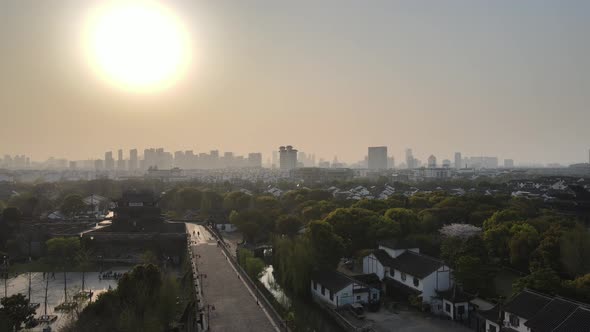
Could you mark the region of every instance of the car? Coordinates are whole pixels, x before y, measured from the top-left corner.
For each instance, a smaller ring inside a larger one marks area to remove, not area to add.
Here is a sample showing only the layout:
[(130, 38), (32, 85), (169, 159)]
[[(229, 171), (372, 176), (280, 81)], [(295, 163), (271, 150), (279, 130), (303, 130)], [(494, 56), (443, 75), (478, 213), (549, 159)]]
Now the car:
[(348, 308), (349, 311), (358, 319), (364, 319), (365, 317), (364, 312), (364, 308), (362, 304), (358, 303), (352, 303)]

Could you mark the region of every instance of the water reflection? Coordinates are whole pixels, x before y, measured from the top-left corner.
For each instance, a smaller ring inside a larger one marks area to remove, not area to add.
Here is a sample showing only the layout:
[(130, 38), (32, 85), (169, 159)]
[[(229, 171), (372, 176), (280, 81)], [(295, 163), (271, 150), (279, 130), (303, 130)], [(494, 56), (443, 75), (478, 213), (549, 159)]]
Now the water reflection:
[(294, 314), (295, 319), (296, 331), (315, 332), (338, 332), (342, 330), (332, 319), (324, 313), (320, 307), (316, 304), (294, 296), (289, 297), (284, 291), (274, 277), (272, 265), (268, 265), (265, 269), (260, 279), (261, 283), (265, 286), (282, 306)]

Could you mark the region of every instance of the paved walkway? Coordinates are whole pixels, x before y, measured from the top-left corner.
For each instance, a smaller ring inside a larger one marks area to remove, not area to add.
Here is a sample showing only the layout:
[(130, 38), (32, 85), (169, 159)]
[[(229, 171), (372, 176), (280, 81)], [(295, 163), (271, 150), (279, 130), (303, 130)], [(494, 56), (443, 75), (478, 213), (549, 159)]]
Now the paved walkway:
[(191, 236), (193, 255), (197, 261), (197, 267), (201, 276), (205, 304), (211, 306), (209, 310), (205, 309), (205, 315), (209, 314), (210, 331), (246, 331), (269, 332), (278, 330), (272, 322), (269, 316), (263, 308), (257, 304), (254, 294), (246, 285), (235, 270), (213, 237), (205, 227), (187, 223), (187, 230)]

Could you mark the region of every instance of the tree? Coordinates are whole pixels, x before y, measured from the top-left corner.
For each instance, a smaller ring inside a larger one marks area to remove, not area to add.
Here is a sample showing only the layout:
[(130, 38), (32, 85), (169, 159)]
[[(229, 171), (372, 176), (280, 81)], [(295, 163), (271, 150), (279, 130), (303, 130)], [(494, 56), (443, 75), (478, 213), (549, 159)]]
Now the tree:
[(528, 224), (522, 223), (515, 224), (510, 228), (511, 237), (509, 241), (510, 259), (511, 264), (524, 269), (528, 269), (529, 258), (539, 243), (539, 235), (536, 229)]
[(564, 289), (564, 293), (568, 296), (580, 301), (586, 302), (586, 303), (590, 302), (590, 273), (579, 277), (573, 280), (568, 280), (564, 281), (563, 285)]
[(480, 258), (469, 255), (465, 255), (458, 258), (454, 272), (454, 275), (459, 283), (468, 291), (490, 294), (493, 290), (493, 280), (489, 265), (485, 264)]
[(561, 289), (561, 281), (559, 277), (556, 272), (551, 269), (547, 268), (536, 270), (530, 274), (524, 277), (517, 280), (513, 285), (513, 291), (516, 293), (521, 291), (525, 288), (530, 288), (542, 292), (553, 295), (559, 293)]
[(497, 260), (501, 262), (505, 262), (509, 260), (509, 255), (508, 242), (510, 238), (510, 224), (498, 224), (500, 225), (488, 226), (484, 233), (483, 238), (486, 248), (487, 248), (489, 257), (493, 259)]
[(242, 234), (247, 242), (255, 243), (258, 238), (267, 238), (274, 229), (274, 222), (264, 214), (256, 210), (247, 210), (239, 213), (234, 211), (230, 215), (230, 223), (234, 224)]
[(385, 212), (385, 217), (389, 219), (397, 222), (400, 224), (402, 236), (412, 233), (417, 231), (419, 227), (419, 219), (415, 212), (411, 210), (403, 208), (391, 208)]
[(573, 277), (574, 277), (586, 274), (590, 272), (590, 235), (583, 227), (578, 225), (578, 226), (571, 230), (563, 233), (559, 241), (559, 250), (560, 260), (567, 273)]
[(174, 203), (174, 209), (179, 212), (183, 213), (188, 210), (198, 210), (201, 206), (202, 200), (204, 195), (201, 191), (196, 188), (192, 187), (187, 187), (179, 189), (175, 194)]
[(14, 327), (16, 330), (20, 330), (23, 323), (28, 321), (34, 317), (35, 310), (31, 308), (29, 304), (29, 300), (22, 294), (19, 293), (6, 298), (3, 298), (0, 302), (3, 306), (0, 310), (0, 318), (5, 317), (7, 325), (8, 325), (11, 331)]
[(283, 215), (278, 218), (276, 229), (278, 233), (292, 237), (298, 234), (299, 231), (303, 225), (302, 221), (296, 216), (292, 215)]
[(333, 226), (333, 232), (344, 240), (346, 254), (352, 256), (358, 250), (365, 248), (370, 248), (374, 246), (376, 239), (371, 237), (370, 227), (383, 221), (383, 217), (369, 210), (358, 208), (338, 208), (331, 213), (323, 220)]
[(245, 210), (249, 208), (251, 203), (251, 196), (245, 193), (238, 191), (234, 191), (236, 192), (231, 192), (225, 195), (224, 199), (223, 204), (224, 209), (231, 211), (236, 211), (240, 212)]
[(13, 234), (20, 228), (21, 221), (22, 217), (19, 209), (12, 207), (8, 207), (2, 211), (2, 215), (0, 219), (0, 249), (6, 246), (8, 241), (14, 238)]
[(72, 194), (65, 197), (60, 207), (60, 212), (69, 217), (72, 217), (81, 213), (85, 212), (87, 208), (83, 201), (82, 197), (80, 195)]
[(50, 262), (63, 269), (64, 281), (64, 302), (68, 302), (67, 289), (67, 269), (74, 265), (76, 255), (80, 250), (80, 241), (79, 237), (62, 237), (60, 238), (55, 238), (51, 239), (46, 242), (47, 251)]
[(385, 212), (389, 207), (386, 201), (382, 200), (370, 199), (362, 199), (352, 205), (351, 208), (359, 208), (369, 210), (381, 214)]
[(240, 264), (244, 269), (250, 278), (255, 280), (259, 278), (263, 272), (265, 267), (264, 261), (259, 258), (255, 257), (252, 251), (245, 249), (239, 249), (238, 254), (238, 260)]
[(541, 235), (541, 240), (538, 247), (533, 252), (530, 261), (530, 271), (543, 268), (549, 268), (556, 271), (561, 271), (560, 252), (560, 245), (561, 229), (559, 224), (553, 225)]
[(343, 250), (343, 243), (342, 238), (334, 233), (332, 225), (330, 223), (323, 221), (314, 221), (309, 224), (308, 236), (315, 258), (315, 267), (321, 269), (332, 269), (336, 267), (338, 262), (342, 256)]

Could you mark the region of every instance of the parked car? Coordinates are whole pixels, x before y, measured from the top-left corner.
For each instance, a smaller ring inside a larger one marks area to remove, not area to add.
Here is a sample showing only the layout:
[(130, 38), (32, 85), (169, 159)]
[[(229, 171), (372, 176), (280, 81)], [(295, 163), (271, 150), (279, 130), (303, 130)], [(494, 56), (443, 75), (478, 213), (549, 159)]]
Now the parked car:
[(362, 304), (358, 303), (352, 303), (348, 308), (349, 311), (358, 319), (364, 319), (365, 317), (364, 312), (364, 308)]

